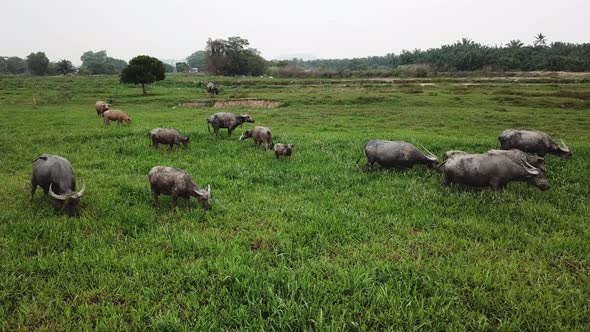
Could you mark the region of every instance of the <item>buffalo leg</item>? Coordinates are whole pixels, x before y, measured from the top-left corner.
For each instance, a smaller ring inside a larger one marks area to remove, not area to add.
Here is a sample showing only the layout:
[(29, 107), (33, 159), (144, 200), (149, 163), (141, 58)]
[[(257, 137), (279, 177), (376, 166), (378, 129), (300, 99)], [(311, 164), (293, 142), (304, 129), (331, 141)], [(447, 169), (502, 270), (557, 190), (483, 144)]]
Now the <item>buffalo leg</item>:
[(159, 193), (155, 191), (152, 191), (152, 205), (154, 208), (158, 208), (159, 206), (159, 202), (158, 197), (159, 199)]
[(172, 198), (172, 206), (174, 209), (177, 205), (178, 200), (178, 196), (177, 195), (173, 195)]
[(214, 132), (215, 136), (218, 136), (219, 130), (219, 128), (217, 127), (212, 128), (214, 129)]
[(33, 197), (37, 187), (37, 184), (35, 180), (33, 178), (31, 181), (31, 194), (30, 201), (34, 200), (33, 199)]
[(497, 179), (492, 179), (490, 182), (490, 186), (495, 190), (500, 190), (504, 188), (504, 183)]
[(228, 129), (228, 137), (230, 137), (232, 133), (233, 129), (229, 128)]
[(191, 209), (190, 202), (190, 197), (186, 197), (184, 198), (185, 200), (185, 204), (186, 208), (190, 210)]
[(175, 144), (169, 144), (169, 150), (172, 150), (174, 145)]

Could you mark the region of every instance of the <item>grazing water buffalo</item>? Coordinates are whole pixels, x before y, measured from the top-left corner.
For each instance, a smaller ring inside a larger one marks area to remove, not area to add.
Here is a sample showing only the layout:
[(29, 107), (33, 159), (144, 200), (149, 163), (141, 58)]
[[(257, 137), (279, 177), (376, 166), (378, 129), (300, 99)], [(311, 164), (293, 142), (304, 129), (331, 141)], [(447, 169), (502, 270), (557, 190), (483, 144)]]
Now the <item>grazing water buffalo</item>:
[(181, 169), (162, 166), (154, 166), (148, 174), (153, 201), (153, 206), (157, 208), (159, 204), (158, 198), (160, 194), (172, 195), (172, 206), (176, 208), (178, 196), (185, 198), (186, 207), (190, 209), (190, 197), (194, 196), (205, 210), (209, 210), (211, 207), (210, 201), (211, 191), (210, 185), (208, 185), (206, 190), (201, 189), (193, 180), (187, 172)]
[(252, 129), (254, 130), (244, 132), (241, 136), (239, 140), (243, 140), (249, 138), (253, 138), (255, 144), (261, 145), (260, 144), (264, 143), (265, 149), (270, 149), (273, 147), (271, 130), (269, 128), (257, 126)]
[(446, 160), (440, 167), (443, 177), (441, 186), (446, 186), (453, 183), (457, 183), (472, 186), (489, 186), (496, 190), (505, 187), (509, 182), (516, 181), (527, 182), (535, 186), (541, 190), (545, 190), (549, 188), (548, 182), (541, 171), (525, 161), (518, 164), (503, 156), (485, 153), (483, 154), (475, 154), (457, 155)]
[(273, 149), (277, 160), (280, 156), (287, 157), (291, 158), (290, 157), (292, 154), (292, 150), (294, 146), (293, 144), (284, 144), (278, 143), (276, 144), (275, 144)]
[(413, 145), (409, 143), (401, 141), (387, 141), (375, 139), (365, 144), (364, 149), (367, 160), (366, 169), (371, 168), (375, 162), (384, 167), (409, 168), (416, 164), (423, 164), (434, 169), (437, 164), (437, 158), (427, 150), (428, 155), (420, 151)]
[(102, 116), (103, 113), (111, 108), (111, 106), (110, 104), (103, 101), (97, 101), (95, 104), (97, 115)]
[(117, 121), (118, 125), (124, 122), (126, 122), (131, 125), (131, 120), (123, 111), (117, 110), (108, 110), (103, 113), (104, 121), (104, 125), (109, 125), (111, 120), (112, 121)]
[(63, 209), (69, 214), (78, 214), (80, 197), (84, 194), (85, 188), (85, 182), (79, 192), (75, 192), (76, 182), (71, 164), (67, 159), (56, 155), (44, 154), (33, 160), (33, 171), (31, 181), (31, 202), (38, 185), (43, 189), (45, 195), (49, 194), (54, 198), (63, 202)]
[(501, 144), (501, 150), (518, 149), (530, 153), (534, 153), (543, 156), (548, 153), (558, 155), (565, 159), (568, 159), (572, 157), (572, 153), (568, 147), (561, 140), (562, 146), (555, 143), (551, 136), (541, 131), (518, 130), (512, 129), (508, 129), (503, 131), (498, 138)]
[(529, 154), (521, 150), (515, 149), (508, 150), (491, 150), (487, 152), (487, 154), (494, 155), (503, 156), (509, 159), (515, 163), (520, 164), (523, 160), (536, 168), (540, 169), (542, 172), (546, 172), (544, 160), (545, 161), (544, 157), (536, 156), (538, 155)]
[(443, 162), (449, 159), (450, 158), (461, 155), (466, 155), (471, 153), (459, 150), (451, 150), (446, 152), (445, 153), (443, 156)]
[[(544, 162), (544, 158), (536, 155), (526, 153), (526, 152), (516, 149), (509, 150), (489, 150), (486, 154), (505, 157), (513, 161), (514, 163), (519, 164), (524, 160), (536, 168), (540, 169), (543, 173), (546, 171)], [(472, 155), (477, 155), (458, 150), (452, 150), (445, 153), (443, 157), (443, 161), (459, 156)]]
[(252, 117), (247, 114), (237, 115), (232, 113), (224, 112), (219, 112), (210, 116), (207, 121), (208, 127), (209, 132), (210, 130), (209, 124), (214, 130), (214, 134), (218, 137), (219, 128), (228, 128), (228, 137), (231, 136), (232, 131), (237, 127), (241, 125), (245, 122), (254, 123), (255, 121)]
[(158, 148), (159, 144), (169, 145), (169, 149), (172, 150), (173, 146), (176, 145), (180, 146), (180, 142), (186, 147), (189, 142), (189, 138), (181, 134), (177, 129), (169, 128), (156, 128), (151, 130), (150, 135), (151, 142), (153, 148)]
[(212, 97), (219, 94), (219, 87), (213, 83), (211, 82), (209, 82), (206, 87), (208, 94), (209, 92), (210, 97)]

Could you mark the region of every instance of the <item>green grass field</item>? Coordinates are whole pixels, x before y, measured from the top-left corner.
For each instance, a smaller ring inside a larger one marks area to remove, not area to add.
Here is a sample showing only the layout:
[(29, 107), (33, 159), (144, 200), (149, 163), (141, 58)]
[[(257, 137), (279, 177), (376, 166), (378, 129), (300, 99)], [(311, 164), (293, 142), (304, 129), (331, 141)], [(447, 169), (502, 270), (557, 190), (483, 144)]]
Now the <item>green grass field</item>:
[[(55, 330), (112, 330), (145, 328), (171, 330), (240, 329), (269, 330), (590, 330), (590, 83), (582, 81), (529, 81), (518, 83), (490, 80), (468, 85), (450, 80), (399, 83), (374, 80), (298, 80), (226, 78), (220, 100), (254, 98), (282, 102), (279, 108), (229, 108), (225, 110), (253, 115), (257, 124), (272, 128), (275, 143), (294, 143), (293, 158), (276, 160), (273, 154), (254, 145), (252, 140), (238, 141), (242, 128), (228, 139), (224, 129), (219, 139), (207, 132), (205, 118), (221, 109), (205, 105), (186, 107), (180, 103), (209, 99), (204, 89), (207, 77), (173, 76), (151, 87), (150, 94), (144, 98), (139, 87), (120, 85), (117, 77), (0, 78), (0, 330), (40, 329)], [(510, 127), (538, 129), (565, 140), (575, 155), (568, 161), (550, 155), (546, 159), (550, 188), (546, 193), (524, 183), (510, 184), (506, 190), (439, 188), (440, 174), (428, 169), (363, 171), (364, 158), (356, 165), (363, 144), (370, 139), (403, 140), (425, 146), (440, 158), (445, 151), (453, 149), (481, 152), (498, 147), (497, 134)], [(72, 161), (77, 179), (87, 182), (79, 219), (57, 214), (56, 205), (39, 190), (29, 205), (31, 161), (42, 153), (58, 154)], [(193, 199), (193, 210), (172, 209), (170, 196), (161, 196), (160, 209), (152, 210), (147, 172), (156, 164), (186, 169), (200, 186), (212, 185), (212, 211), (204, 212)], [(192, 139), (188, 149), (149, 148), (148, 133), (153, 127), (175, 127)], [(107, 100), (130, 115), (133, 124), (104, 126), (94, 110), (95, 100)]]

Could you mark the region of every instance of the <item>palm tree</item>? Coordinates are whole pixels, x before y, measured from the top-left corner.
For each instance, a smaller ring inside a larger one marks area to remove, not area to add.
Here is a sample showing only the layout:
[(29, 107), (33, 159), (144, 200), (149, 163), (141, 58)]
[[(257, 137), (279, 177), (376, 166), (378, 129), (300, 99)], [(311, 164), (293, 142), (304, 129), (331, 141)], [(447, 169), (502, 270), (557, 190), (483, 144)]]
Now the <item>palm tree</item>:
[(506, 44), (506, 48), (507, 47), (511, 49), (519, 49), (523, 47), (524, 45), (524, 43), (518, 39), (516, 40), (510, 40), (510, 42)]
[(466, 46), (472, 46), (474, 43), (471, 39), (464, 37), (459, 41), (458, 40), (457, 45)]
[(534, 46), (537, 47), (545, 47), (546, 45), (547, 39), (546, 41), (546, 36), (541, 33), (539, 33), (539, 34), (535, 36)]

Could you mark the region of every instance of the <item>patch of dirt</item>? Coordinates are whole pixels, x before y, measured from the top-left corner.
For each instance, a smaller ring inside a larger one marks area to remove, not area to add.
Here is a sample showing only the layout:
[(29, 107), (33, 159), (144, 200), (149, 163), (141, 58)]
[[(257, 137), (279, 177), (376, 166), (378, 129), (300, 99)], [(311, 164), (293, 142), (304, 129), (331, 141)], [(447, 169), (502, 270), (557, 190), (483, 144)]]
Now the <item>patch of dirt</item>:
[(212, 100), (210, 101), (197, 101), (187, 102), (179, 104), (179, 106), (190, 107), (204, 107), (223, 108), (240, 107), (263, 108), (275, 108), (280, 106), (283, 104), (280, 102), (268, 100)]

